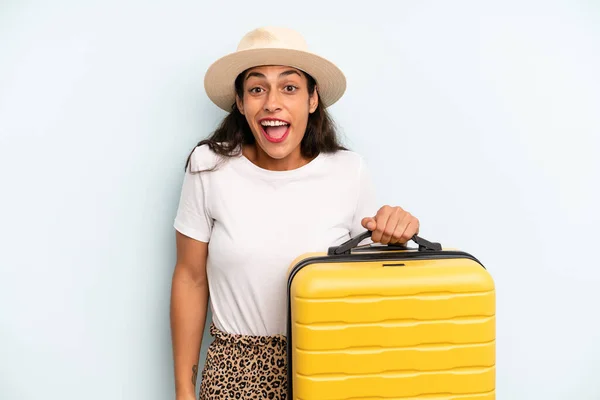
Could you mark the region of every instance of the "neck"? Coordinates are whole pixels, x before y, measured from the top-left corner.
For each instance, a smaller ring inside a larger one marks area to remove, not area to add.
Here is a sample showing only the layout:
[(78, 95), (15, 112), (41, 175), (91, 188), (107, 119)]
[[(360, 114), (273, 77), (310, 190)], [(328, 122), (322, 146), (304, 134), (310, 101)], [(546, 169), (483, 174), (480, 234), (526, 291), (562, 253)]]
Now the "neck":
[(244, 147), (243, 153), (246, 158), (259, 167), (263, 169), (275, 171), (284, 171), (297, 169), (307, 164), (310, 161), (301, 156), (300, 146), (287, 156), (281, 159), (276, 159), (271, 157), (258, 146), (256, 145)]

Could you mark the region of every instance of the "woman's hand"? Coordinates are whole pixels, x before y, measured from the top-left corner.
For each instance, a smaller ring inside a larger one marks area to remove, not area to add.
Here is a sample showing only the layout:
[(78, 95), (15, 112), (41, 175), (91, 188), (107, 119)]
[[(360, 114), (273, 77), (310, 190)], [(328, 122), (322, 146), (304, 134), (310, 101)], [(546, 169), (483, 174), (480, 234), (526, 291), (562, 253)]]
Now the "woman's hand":
[(363, 218), (362, 223), (363, 227), (373, 232), (371, 238), (374, 243), (391, 244), (406, 244), (414, 235), (419, 233), (419, 220), (400, 207), (393, 207), (386, 205), (379, 209), (375, 217), (367, 217)]

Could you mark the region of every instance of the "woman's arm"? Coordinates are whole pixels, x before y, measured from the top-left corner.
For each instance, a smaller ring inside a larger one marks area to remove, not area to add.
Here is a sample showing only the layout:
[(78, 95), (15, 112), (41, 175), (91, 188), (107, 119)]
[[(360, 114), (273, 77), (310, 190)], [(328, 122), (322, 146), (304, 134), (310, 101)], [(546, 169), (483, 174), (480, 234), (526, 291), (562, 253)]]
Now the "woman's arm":
[(174, 364), (176, 399), (195, 399), (195, 392), (197, 376), (202, 368), (198, 364), (202, 338), (206, 319), (209, 293), (206, 272), (206, 262), (208, 250), (208, 243), (197, 241), (176, 231), (177, 260), (172, 279), (170, 314)]

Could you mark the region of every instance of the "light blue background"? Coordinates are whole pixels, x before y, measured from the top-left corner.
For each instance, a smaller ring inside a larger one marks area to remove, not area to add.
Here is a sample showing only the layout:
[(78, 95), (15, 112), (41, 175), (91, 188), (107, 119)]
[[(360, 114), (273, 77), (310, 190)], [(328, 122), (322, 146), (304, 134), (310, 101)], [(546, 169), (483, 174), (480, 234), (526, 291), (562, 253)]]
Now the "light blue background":
[(404, 206), (421, 219), (423, 237), (471, 252), (484, 262), (497, 282), (498, 400), (600, 400), (600, 329), (599, 197), (600, 103), (600, 5), (593, 1), (374, 1), (351, 3), (342, 1), (266, 2), (134, 1), (1, 1), (0, 7), (0, 400), (58, 399), (173, 399), (173, 383), (168, 312), (170, 283), (175, 257), (172, 225), (186, 156), (194, 144), (212, 131), (223, 115), (203, 93), (203, 73), (213, 60), (234, 49), (244, 32), (268, 23), (300, 29), (313, 49), (335, 60), (347, 74), (349, 87), (345, 97), (331, 109), (351, 148), (366, 156), (374, 172), (381, 202)]

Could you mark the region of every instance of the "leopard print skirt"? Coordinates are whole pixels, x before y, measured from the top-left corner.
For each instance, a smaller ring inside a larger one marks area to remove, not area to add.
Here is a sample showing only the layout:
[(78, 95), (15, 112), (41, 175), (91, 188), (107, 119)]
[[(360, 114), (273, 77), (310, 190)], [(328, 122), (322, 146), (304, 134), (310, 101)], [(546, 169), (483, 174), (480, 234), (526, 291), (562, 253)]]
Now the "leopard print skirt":
[(273, 399), (282, 400), (287, 398), (287, 344), (285, 336), (280, 335), (270, 336), (252, 336), (228, 334), (219, 330), (211, 323), (209, 332), (214, 338), (207, 351), (207, 355), (201, 377), (199, 400), (248, 399)]

